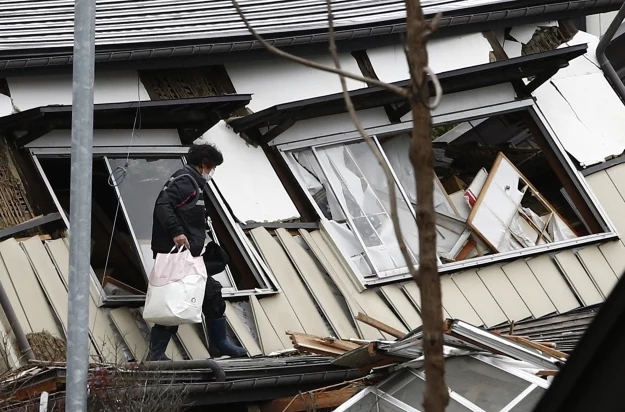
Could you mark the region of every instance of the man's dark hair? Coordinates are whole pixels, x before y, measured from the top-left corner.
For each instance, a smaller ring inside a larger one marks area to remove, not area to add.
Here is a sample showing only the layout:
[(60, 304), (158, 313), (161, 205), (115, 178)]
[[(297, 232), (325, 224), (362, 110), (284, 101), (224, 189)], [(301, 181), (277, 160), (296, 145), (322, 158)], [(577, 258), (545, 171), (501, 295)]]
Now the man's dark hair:
[(187, 163), (193, 166), (200, 166), (205, 165), (211, 167), (215, 167), (221, 165), (223, 162), (223, 155), (213, 144), (194, 144), (189, 149), (187, 156)]

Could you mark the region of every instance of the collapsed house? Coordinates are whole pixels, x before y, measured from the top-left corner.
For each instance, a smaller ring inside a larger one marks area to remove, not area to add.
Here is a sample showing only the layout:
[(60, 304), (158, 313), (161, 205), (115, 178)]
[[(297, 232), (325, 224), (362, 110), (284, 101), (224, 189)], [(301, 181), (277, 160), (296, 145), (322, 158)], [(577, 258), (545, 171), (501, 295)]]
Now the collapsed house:
[[(226, 159), (205, 191), (211, 235), (231, 256), (231, 266), (218, 277), (224, 288), (230, 332), (254, 359), (222, 361), (228, 382), (216, 382), (214, 374), (189, 368), (185, 384), (195, 385), (193, 404), (254, 403), (276, 399), (361, 377), (360, 368), (339, 367), (325, 356), (279, 357), (294, 352), (289, 332), (348, 341), (389, 341), (398, 337), (356, 319), (362, 312), (404, 335), (420, 326), (420, 294), (400, 254), (390, 218), (391, 194), (380, 168), (347, 114), (337, 78), (266, 54), (248, 34), (229, 3), (171, 6), (121, 2), (98, 4), (95, 98), (90, 313), (90, 343), (94, 363), (118, 364), (144, 360), (150, 326), (142, 320), (141, 310), (153, 261), (150, 246), (152, 205), (164, 181), (183, 164), (188, 145), (198, 140), (216, 144)], [(619, 236), (625, 232), (622, 154), (625, 150), (621, 124), (625, 109), (595, 60), (598, 38), (579, 30), (568, 20), (618, 8), (615, 2), (582, 3), (564, 13), (555, 2), (543, 0), (540, 7), (519, 0), (505, 3), (484, 1), (426, 5), (426, 15), (443, 12), (440, 35), (429, 43), (430, 64), (444, 91), (443, 103), (433, 112), (438, 256), (445, 317), (487, 329), (513, 327), (535, 332), (531, 339), (562, 343), (561, 351), (570, 351), (577, 340), (563, 338), (560, 327), (565, 317), (590, 319), (594, 309), (604, 301), (625, 268), (625, 248)], [(2, 137), (0, 201), (0, 282), (5, 290), (2, 324), (4, 370), (28, 367), (23, 341), (7, 318), (12, 311), (37, 359), (62, 363), (67, 326), (71, 96), (72, 5), (57, 4), (44, 13), (39, 5), (15, 0), (0, 15), (8, 30), (0, 33), (0, 130)], [(419, 263), (415, 180), (408, 156), (412, 123), (408, 103), (383, 89), (349, 79), (347, 83), (360, 119), (393, 172), (400, 223), (415, 266)], [(405, 31), (403, 1), (390, 1), (383, 4), (337, 5), (336, 23), (342, 68), (405, 86), (408, 70), (397, 32)], [(270, 9), (263, 3), (243, 7), (277, 45), (319, 62), (331, 64), (323, 35), (325, 6), (295, 3)], [(207, 339), (200, 325), (184, 325), (167, 351), (175, 361), (208, 359)], [(571, 320), (576, 337), (586, 324)]]

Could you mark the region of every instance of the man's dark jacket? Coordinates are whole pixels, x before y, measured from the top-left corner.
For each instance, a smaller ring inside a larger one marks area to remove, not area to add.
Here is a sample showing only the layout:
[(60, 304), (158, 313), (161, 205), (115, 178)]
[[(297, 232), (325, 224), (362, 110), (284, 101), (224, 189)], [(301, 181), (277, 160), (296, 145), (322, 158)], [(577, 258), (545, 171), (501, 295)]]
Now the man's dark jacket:
[(194, 167), (187, 165), (172, 175), (158, 196), (155, 204), (153, 216), (152, 249), (154, 253), (169, 253), (174, 246), (174, 237), (184, 234), (189, 241), (191, 254), (198, 257), (201, 253), (206, 239), (206, 211), (204, 202), (203, 191), (206, 181)]

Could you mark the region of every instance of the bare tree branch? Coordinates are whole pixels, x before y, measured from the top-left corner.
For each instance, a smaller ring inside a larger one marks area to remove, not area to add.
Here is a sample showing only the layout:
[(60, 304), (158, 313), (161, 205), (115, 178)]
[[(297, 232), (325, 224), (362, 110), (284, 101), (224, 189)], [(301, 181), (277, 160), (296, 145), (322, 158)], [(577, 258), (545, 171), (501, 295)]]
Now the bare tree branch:
[[(412, 260), (404, 239), (398, 216), (398, 209), (396, 193), (396, 185), (389, 165), (384, 159), (380, 150), (374, 141), (364, 128), (358, 117), (346, 84), (345, 76), (339, 73), (345, 104), (355, 126), (373, 153), (384, 172), (389, 190), (391, 213), (391, 218), (400, 250), (405, 260), (410, 273), (415, 279), (417, 276), (417, 272), (412, 262)], [(332, 0), (327, 0), (328, 19), (329, 27), (329, 49), (338, 72), (342, 72), (341, 66), (335, 39), (332, 6)]]
[(384, 88), (402, 97), (407, 97), (408, 93), (405, 89), (379, 80), (347, 72), (340, 69), (327, 66), (317, 63), (311, 60), (300, 57), (284, 51), (272, 45), (260, 36), (249, 22), (243, 12), (237, 0), (232, 0), (233, 5), (248, 30), (259, 43), (267, 50), (279, 56), (303, 65), (323, 71), (332, 73), (355, 80)]
[(410, 157), (416, 176), (417, 205), (416, 210), (419, 239), (419, 272), (416, 280), (419, 287), (422, 301), (421, 310), (423, 325), (423, 343), (425, 362), (426, 385), (424, 399), (424, 409), (428, 412), (444, 412), (449, 400), (449, 392), (444, 380), (443, 321), (441, 288), (436, 256), (436, 226), (433, 194), (434, 157), (431, 138), (431, 115), (429, 107), (429, 89), (426, 76), (432, 71), (428, 69), (427, 40), (435, 28), (426, 22), (419, 0), (406, 0), (407, 22), (407, 55), (410, 71), (409, 97), (413, 120), (413, 127)]

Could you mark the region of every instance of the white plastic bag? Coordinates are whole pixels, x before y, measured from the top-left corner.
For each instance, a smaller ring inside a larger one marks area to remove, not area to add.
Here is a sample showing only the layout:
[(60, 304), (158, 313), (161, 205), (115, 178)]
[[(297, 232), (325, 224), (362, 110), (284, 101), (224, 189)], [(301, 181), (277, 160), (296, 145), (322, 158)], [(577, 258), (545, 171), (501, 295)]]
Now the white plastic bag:
[(206, 269), (202, 256), (193, 257), (188, 250), (179, 250), (179, 253), (157, 254), (155, 262), (149, 278), (149, 283), (145, 301), (143, 316), (146, 321), (166, 326), (175, 326), (185, 324), (202, 323), (202, 307), (207, 279)]

